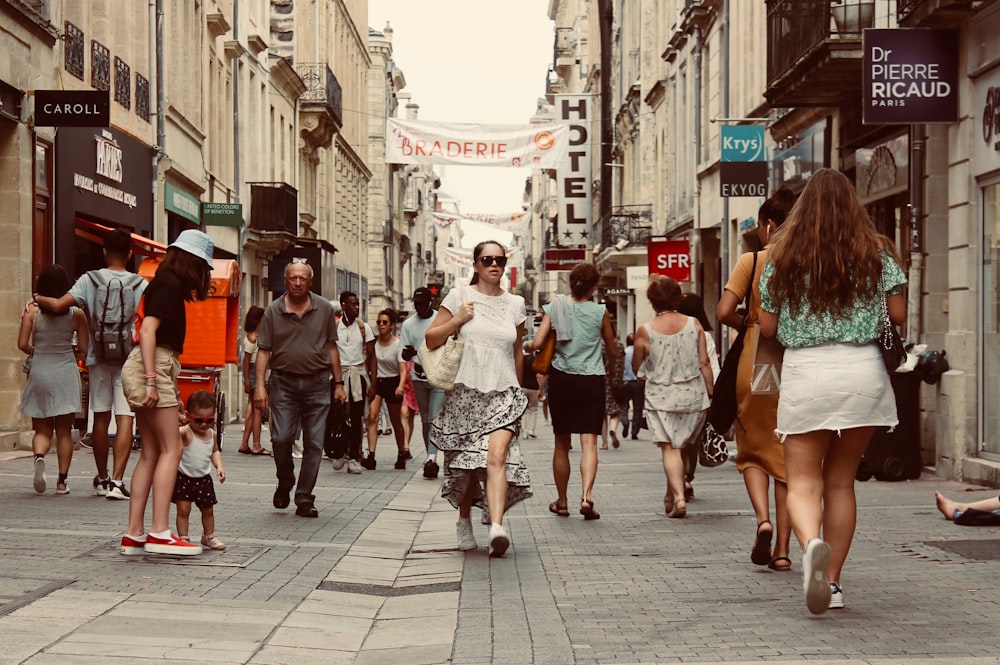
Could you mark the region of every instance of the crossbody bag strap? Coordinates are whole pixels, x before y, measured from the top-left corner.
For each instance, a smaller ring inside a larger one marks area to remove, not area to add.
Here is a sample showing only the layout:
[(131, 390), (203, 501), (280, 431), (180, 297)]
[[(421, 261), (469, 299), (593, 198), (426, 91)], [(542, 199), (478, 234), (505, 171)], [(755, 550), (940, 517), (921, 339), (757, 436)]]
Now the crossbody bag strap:
[(753, 262), (747, 290), (743, 301), (744, 307), (744, 311), (747, 313), (744, 318), (743, 327), (744, 331), (746, 329), (747, 319), (749, 315), (749, 310), (752, 291), (754, 286), (757, 261), (758, 259), (758, 251), (753, 251)]

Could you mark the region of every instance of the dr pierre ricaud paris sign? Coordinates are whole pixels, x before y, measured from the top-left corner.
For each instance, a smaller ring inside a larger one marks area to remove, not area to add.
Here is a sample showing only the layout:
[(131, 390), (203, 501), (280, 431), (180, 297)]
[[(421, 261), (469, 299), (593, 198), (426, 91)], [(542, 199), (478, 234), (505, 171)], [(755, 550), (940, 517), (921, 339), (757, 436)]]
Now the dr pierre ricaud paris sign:
[(900, 28), (896, 29), (865, 29), (863, 35), (864, 100), (863, 123), (870, 124), (950, 123), (958, 121), (958, 55), (959, 43), (957, 31), (947, 29)]

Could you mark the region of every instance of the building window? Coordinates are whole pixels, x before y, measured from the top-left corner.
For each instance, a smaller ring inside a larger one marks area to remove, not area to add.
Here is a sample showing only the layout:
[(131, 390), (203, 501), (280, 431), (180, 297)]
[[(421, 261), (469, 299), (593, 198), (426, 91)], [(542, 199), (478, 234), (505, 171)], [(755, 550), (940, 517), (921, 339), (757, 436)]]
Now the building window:
[(129, 65), (115, 55), (114, 61), (115, 65), (115, 101), (127, 109), (131, 109), (131, 71)]
[(149, 82), (145, 77), (137, 73), (136, 76), (135, 102), (135, 111), (137, 115), (148, 123), (150, 119), (150, 109)]
[(91, 83), (92, 87), (98, 90), (110, 90), (111, 67), (110, 52), (108, 48), (96, 40), (91, 41), (92, 46)]
[(64, 26), (64, 68), (68, 72), (82, 81), (84, 78), (84, 34), (78, 27), (66, 20)]

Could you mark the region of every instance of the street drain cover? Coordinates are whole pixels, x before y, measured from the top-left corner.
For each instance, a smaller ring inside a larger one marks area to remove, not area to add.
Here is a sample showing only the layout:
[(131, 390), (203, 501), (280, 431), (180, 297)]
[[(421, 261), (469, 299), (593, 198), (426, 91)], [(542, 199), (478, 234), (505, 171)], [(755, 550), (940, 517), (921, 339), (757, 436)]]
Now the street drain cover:
[(925, 545), (931, 546), (968, 559), (987, 561), (1000, 560), (1000, 542), (993, 540), (947, 540), (945, 541), (924, 541)]
[(249, 566), (271, 548), (251, 545), (230, 544), (224, 552), (205, 549), (202, 554), (195, 556), (184, 556), (149, 554), (133, 556), (123, 556), (120, 552), (120, 542), (116, 540), (108, 544), (102, 545), (78, 556), (116, 563), (127, 563), (207, 566), (214, 567), (230, 567), (243, 568)]

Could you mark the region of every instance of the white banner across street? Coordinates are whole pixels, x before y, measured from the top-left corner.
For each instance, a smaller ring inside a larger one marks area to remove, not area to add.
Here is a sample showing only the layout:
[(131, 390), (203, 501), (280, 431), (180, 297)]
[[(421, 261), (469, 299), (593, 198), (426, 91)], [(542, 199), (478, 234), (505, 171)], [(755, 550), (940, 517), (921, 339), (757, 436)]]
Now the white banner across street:
[(409, 120), (390, 118), (387, 122), (386, 162), (398, 164), (444, 164), (545, 168), (555, 168), (565, 161), (568, 152), (570, 131), (567, 124), (533, 125), (484, 125), (468, 123), (447, 123)]

